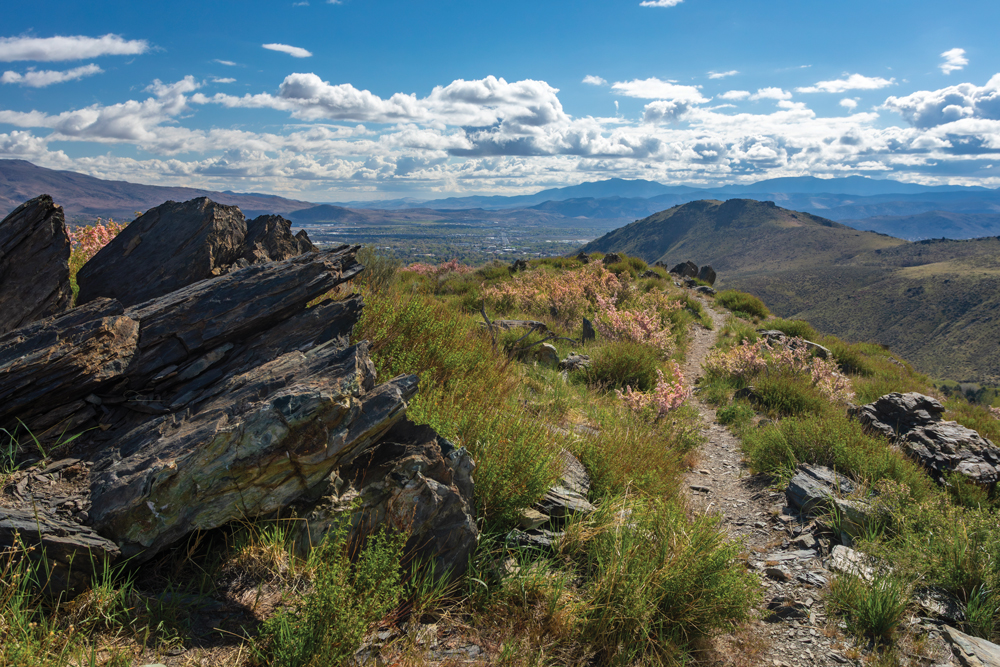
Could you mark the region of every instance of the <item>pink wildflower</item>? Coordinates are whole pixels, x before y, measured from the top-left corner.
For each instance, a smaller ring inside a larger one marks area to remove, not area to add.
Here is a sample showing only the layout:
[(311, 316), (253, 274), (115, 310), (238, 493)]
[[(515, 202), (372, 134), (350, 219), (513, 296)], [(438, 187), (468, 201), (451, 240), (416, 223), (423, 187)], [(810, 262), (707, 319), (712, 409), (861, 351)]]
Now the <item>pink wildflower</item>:
[(632, 411), (641, 412), (652, 406), (657, 419), (680, 406), (690, 397), (692, 390), (684, 385), (684, 376), (678, 364), (672, 360), (671, 368), (674, 380), (667, 382), (662, 371), (657, 370), (657, 383), (652, 392), (646, 393), (634, 391), (628, 385), (624, 393), (616, 389), (616, 394)]

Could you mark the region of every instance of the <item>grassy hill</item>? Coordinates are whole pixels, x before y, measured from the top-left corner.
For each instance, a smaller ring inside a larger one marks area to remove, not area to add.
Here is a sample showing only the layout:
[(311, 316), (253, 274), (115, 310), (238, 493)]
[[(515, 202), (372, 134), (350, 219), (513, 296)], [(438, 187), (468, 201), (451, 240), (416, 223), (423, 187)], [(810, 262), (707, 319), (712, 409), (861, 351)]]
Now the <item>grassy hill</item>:
[(991, 383), (1000, 382), (1000, 333), (1000, 238), (910, 242), (875, 233), (861, 231), (806, 213), (787, 210), (770, 203), (750, 200), (705, 201), (673, 207), (610, 233), (583, 247), (588, 251), (621, 251), (670, 265), (690, 259), (699, 264), (711, 264), (719, 274), (719, 285), (755, 293), (779, 316), (808, 319), (819, 328), (848, 339), (875, 342), (891, 347), (927, 373), (940, 378)]

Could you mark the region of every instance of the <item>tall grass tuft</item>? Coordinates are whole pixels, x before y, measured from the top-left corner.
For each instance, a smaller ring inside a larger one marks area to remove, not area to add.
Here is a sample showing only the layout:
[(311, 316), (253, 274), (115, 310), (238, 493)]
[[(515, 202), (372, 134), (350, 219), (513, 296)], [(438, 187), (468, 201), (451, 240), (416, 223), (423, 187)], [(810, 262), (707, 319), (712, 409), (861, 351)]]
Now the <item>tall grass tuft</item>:
[(715, 298), (716, 302), (737, 315), (753, 320), (757, 319), (760, 320), (770, 317), (770, 312), (762, 301), (757, 297), (746, 293), (733, 290), (723, 290), (718, 293)]

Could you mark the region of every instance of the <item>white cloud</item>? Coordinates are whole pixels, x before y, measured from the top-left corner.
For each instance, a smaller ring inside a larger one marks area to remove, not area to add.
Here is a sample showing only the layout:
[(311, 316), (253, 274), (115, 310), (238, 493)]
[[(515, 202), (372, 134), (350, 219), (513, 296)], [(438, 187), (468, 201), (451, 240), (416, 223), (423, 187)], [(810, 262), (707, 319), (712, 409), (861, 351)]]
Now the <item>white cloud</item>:
[(732, 70), (728, 71), (722, 72), (709, 71), (708, 75), (710, 79), (719, 79), (731, 76), (738, 75), (740, 72), (737, 70)]
[(886, 79), (879, 77), (868, 77), (858, 74), (854, 74), (842, 79), (818, 82), (812, 86), (795, 88), (798, 93), (816, 93), (820, 92), (831, 93), (842, 93), (851, 90), (871, 90), (883, 88), (894, 84), (895, 79)]
[(939, 65), (942, 72), (947, 75), (954, 71), (958, 71), (962, 69), (968, 64), (968, 60), (965, 56), (965, 50), (960, 48), (954, 48), (942, 53), (941, 56), (945, 61)]
[(0, 37), (0, 62), (23, 61), (41, 61), (45, 62), (88, 59), (108, 55), (136, 55), (145, 53), (151, 48), (146, 40), (126, 40), (116, 34), (108, 34), (97, 38), (82, 36), (58, 36), (45, 38), (27, 37)]
[(647, 7), (672, 7), (679, 4), (684, 0), (643, 0), (640, 4), (640, 6)]
[(928, 128), (965, 119), (981, 119), (1000, 120), (1000, 74), (996, 74), (982, 88), (968, 82), (932, 91), (918, 91), (903, 97), (889, 97), (882, 107), (899, 113), (912, 125), (921, 128)]
[(755, 100), (765, 99), (784, 100), (790, 100), (793, 95), (789, 92), (777, 87), (769, 87), (760, 89), (748, 99)]
[(64, 71), (43, 70), (39, 71), (30, 70), (22, 74), (14, 71), (5, 71), (0, 77), (0, 83), (7, 84), (19, 84), (23, 86), (40, 88), (59, 83), (75, 80), (103, 72), (101, 68), (94, 63)]
[(749, 98), (752, 94), (748, 91), (740, 90), (730, 90), (718, 96), (722, 99), (733, 100), (741, 100)]
[(225, 66), (231, 66), (229, 67), (237, 66), (237, 63), (232, 61), (219, 59), (214, 59), (216, 60), (212, 61)]
[(702, 94), (698, 87), (694, 86), (681, 85), (655, 78), (622, 82), (617, 82), (612, 85), (613, 90), (626, 96), (644, 99), (667, 100), (684, 101), (690, 103), (703, 103), (709, 101)]
[(227, 78), (213, 78), (211, 81), (214, 83), (225, 84), (237, 82), (235, 78), (225, 77)]
[(294, 7), (309, 6), (309, 2), (307, 0), (303, 0), (299, 2), (293, 2), (292, 5)]
[(848, 98), (840, 100), (839, 105), (846, 108), (850, 110), (854, 110), (858, 106), (858, 102), (856, 100)]
[(592, 85), (598, 86), (602, 86), (607, 85), (607, 81), (601, 77), (593, 75), (587, 75), (583, 78), (582, 83)]
[(271, 43), (269, 44), (263, 44), (262, 47), (269, 50), (285, 53), (296, 58), (307, 58), (313, 55), (311, 52), (303, 48), (277, 43)]

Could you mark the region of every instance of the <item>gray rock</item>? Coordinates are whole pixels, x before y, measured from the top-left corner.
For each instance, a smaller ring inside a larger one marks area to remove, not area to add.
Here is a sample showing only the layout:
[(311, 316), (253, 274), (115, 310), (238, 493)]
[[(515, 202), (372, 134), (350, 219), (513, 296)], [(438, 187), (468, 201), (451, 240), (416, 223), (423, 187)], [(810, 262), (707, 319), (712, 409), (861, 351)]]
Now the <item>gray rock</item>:
[(775, 581), (784, 582), (791, 580), (791, 575), (784, 567), (765, 567), (765, 576)]
[(591, 341), (596, 339), (596, 332), (591, 321), (587, 318), (583, 318), (582, 329), (582, 341), (584, 342)]
[(623, 259), (621, 255), (614, 252), (612, 252), (605, 255), (602, 260), (602, 264), (608, 265), (618, 263), (622, 261)]
[(700, 268), (697, 275), (698, 279), (710, 285), (714, 285), (717, 276), (711, 265), (705, 265)]
[(42, 195), (17, 206), (0, 224), (0, 334), (15, 330), (30, 323), (61, 312), (69, 307), (72, 297), (69, 276), (70, 243), (65, 224), (62, 208), (54, 204), (50, 195)]
[(519, 516), (518, 523), (519, 527), (523, 530), (532, 530), (540, 527), (546, 524), (550, 521), (550, 517), (532, 508), (526, 508), (521, 511)]
[(590, 263), (590, 257), (585, 252), (581, 251), (576, 257), (577, 260), (586, 265)]
[(703, 294), (710, 295), (714, 295), (718, 293), (712, 287), (704, 286), (699, 286), (695, 288), (696, 292)]
[(303, 519), (298, 544), (301, 551), (320, 543), (329, 531), (342, 522), (349, 522), (351, 544), (360, 545), (368, 535), (384, 526), (394, 529), (404, 529), (410, 534), (405, 549), (408, 558), (433, 559), (436, 575), (453, 578), (463, 574), (478, 538), (474, 509), (473, 462), (465, 448), (458, 448), (426, 426), (418, 426), (405, 419), (398, 423), (373, 447), (346, 466), (340, 468), (320, 486), (310, 491), (315, 500), (299, 502), (292, 506), (292, 511)]
[(819, 588), (825, 587), (829, 580), (824, 576), (816, 572), (810, 571), (809, 571), (796, 574), (796, 580), (806, 585)]
[(822, 513), (829, 510), (831, 500), (854, 493), (858, 488), (850, 479), (824, 466), (815, 466), (807, 464), (800, 464), (788, 485), (785, 492), (786, 499), (790, 506), (794, 507), (806, 514)]
[(1000, 646), (983, 639), (965, 634), (950, 626), (944, 626), (943, 635), (950, 645), (955, 656), (963, 667), (1000, 667)]
[(938, 618), (953, 624), (965, 623), (966, 619), (965, 607), (957, 598), (945, 590), (935, 587), (919, 588), (914, 592), (913, 598), (920, 608), (931, 617)]
[(784, 596), (776, 596), (767, 603), (767, 609), (772, 615), (765, 620), (772, 622), (782, 620), (799, 620), (809, 618), (809, 609), (805, 604)]
[(562, 537), (563, 533), (539, 528), (527, 531), (513, 530), (506, 537), (506, 544), (511, 547), (528, 547), (546, 550), (551, 549), (554, 544)]
[(874, 571), (869, 562), (869, 559), (862, 553), (841, 545), (837, 545), (832, 548), (830, 558), (829, 569), (835, 572), (857, 576), (869, 582), (873, 580), (874, 576)]
[(945, 483), (945, 473), (955, 472), (964, 475), (972, 482), (983, 485), (994, 484), (1000, 479), (1000, 448), (977, 432), (952, 421), (943, 421), (941, 416), (945, 408), (935, 399), (915, 392), (886, 394), (872, 403), (850, 409), (850, 414), (864, 425), (866, 430), (883, 435), (898, 443), (902, 450), (919, 463), (940, 483)]
[(678, 264), (671, 269), (670, 272), (679, 276), (689, 278), (696, 278), (698, 274), (698, 266), (689, 260), (684, 263)]
[(560, 361), (557, 349), (552, 345), (548, 343), (544, 343), (535, 347), (534, 355), (538, 362), (545, 365), (558, 366)]
[(639, 278), (646, 279), (650, 278), (659, 279), (663, 278), (659, 274), (652, 270), (647, 270), (639, 275)]
[(202, 280), (220, 276), (253, 264), (287, 259), (315, 249), (304, 233), (292, 236), (289, 222), (278, 216), (260, 216), (248, 226), (239, 207), (222, 205), (203, 197), (182, 203), (167, 202), (146, 212), (130, 224), (82, 268), (78, 275), (80, 290), (77, 302), (84, 304), (98, 297), (113, 298), (127, 306), (159, 297)]
[(572, 371), (587, 368), (591, 365), (591, 358), (587, 355), (582, 355), (571, 353), (567, 358), (560, 361), (557, 367), (562, 370)]

